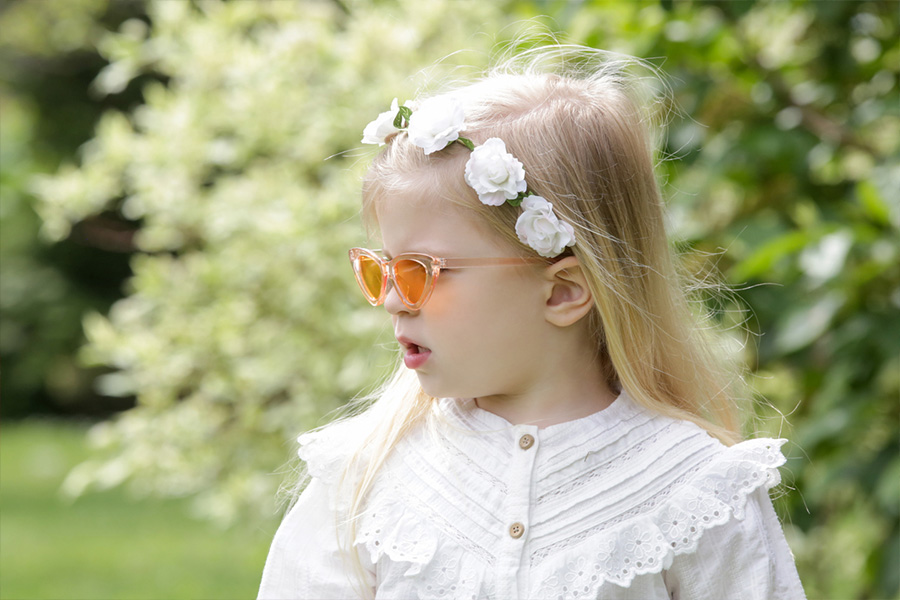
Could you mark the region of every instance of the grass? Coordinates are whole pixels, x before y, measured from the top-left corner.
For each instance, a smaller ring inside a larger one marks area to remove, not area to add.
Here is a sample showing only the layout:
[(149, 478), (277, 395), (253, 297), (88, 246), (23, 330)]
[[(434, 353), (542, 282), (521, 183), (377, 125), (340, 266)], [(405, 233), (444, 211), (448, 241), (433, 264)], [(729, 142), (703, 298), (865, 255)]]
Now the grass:
[(0, 431), (0, 600), (151, 599), (246, 599), (255, 597), (268, 546), (277, 523), (263, 528), (237, 527), (226, 531), (190, 517), (184, 500), (133, 499), (122, 490), (91, 493), (72, 502), (61, 497), (58, 489), (68, 470), (87, 455), (84, 426), (45, 421), (28, 421), (4, 425)]

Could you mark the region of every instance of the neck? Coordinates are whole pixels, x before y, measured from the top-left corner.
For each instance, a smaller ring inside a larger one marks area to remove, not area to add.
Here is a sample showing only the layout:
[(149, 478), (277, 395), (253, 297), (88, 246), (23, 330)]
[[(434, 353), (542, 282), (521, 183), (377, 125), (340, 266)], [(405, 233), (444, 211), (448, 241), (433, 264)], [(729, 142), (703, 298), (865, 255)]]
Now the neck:
[(618, 397), (618, 392), (610, 388), (605, 378), (601, 360), (591, 351), (563, 353), (553, 353), (548, 349), (541, 366), (535, 373), (535, 377), (523, 385), (516, 393), (478, 397), (475, 401), (478, 407), (501, 417), (513, 424), (525, 424), (545, 427), (582, 418), (607, 408)]

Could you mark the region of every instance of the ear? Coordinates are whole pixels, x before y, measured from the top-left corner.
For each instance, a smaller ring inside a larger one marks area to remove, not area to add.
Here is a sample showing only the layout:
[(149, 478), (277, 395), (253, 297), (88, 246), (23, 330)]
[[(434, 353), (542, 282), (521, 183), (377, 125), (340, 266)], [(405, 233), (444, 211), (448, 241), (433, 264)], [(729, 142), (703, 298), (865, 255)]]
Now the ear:
[(548, 322), (559, 327), (567, 327), (577, 322), (589, 313), (593, 306), (593, 298), (582, 269), (577, 257), (568, 256), (548, 266), (544, 273), (546, 285), (546, 296), (545, 317)]

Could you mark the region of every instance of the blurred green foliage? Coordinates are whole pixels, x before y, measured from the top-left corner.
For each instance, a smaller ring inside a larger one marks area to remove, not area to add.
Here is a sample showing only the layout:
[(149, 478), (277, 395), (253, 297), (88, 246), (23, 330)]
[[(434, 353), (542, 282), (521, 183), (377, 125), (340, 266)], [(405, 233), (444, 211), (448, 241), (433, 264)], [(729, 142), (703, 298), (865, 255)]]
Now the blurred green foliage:
[(37, 237), (41, 224), (28, 188), (31, 175), (55, 171), (62, 160), (71, 160), (79, 145), (91, 137), (94, 124), (105, 109), (128, 107), (139, 99), (138, 89), (102, 100), (89, 95), (88, 87), (105, 63), (92, 47), (107, 29), (140, 12), (140, 4), (102, 0), (74, 0), (70, 2), (0, 2), (0, 218), (0, 360), (3, 366), (1, 415), (11, 417), (41, 412), (103, 415), (129, 406), (133, 403), (96, 394), (90, 386), (99, 369), (84, 369), (74, 355), (84, 342), (81, 319), (88, 310), (106, 311), (122, 295), (121, 282), (129, 274), (127, 247), (109, 251), (107, 222), (123, 227), (121, 221), (110, 218), (88, 220), (76, 226), (73, 236), (50, 245)]
[[(139, 86), (143, 99), (134, 109), (106, 112), (74, 165), (39, 180), (21, 202), (36, 206), (46, 239), (64, 240), (100, 214), (139, 224), (127, 297), (85, 318), (85, 362), (115, 369), (99, 381), (104, 395), (137, 395), (138, 406), (93, 431), (99, 452), (68, 477), (68, 491), (126, 483), (154, 493), (193, 496), (206, 514), (225, 521), (256, 514), (271, 519), (271, 495), (292, 437), (374, 380), (393, 362), (386, 335), (380, 314), (359, 301), (343, 253), (364, 235), (358, 221), (358, 183), (369, 154), (356, 152), (360, 129), (394, 97), (410, 98), (425, 79), (414, 74), (448, 55), (436, 73), (448, 73), (458, 64), (481, 66), (492, 46), (539, 22), (569, 41), (649, 58), (669, 75), (683, 118), (674, 113), (660, 170), (670, 203), (673, 235), (694, 271), (718, 270), (737, 292), (714, 307), (743, 351), (760, 396), (752, 431), (791, 437), (788, 487), (778, 502), (809, 598), (899, 598), (900, 422), (900, 35), (895, 1), (613, 2), (360, 0), (355, 2), (150, 2), (146, 19), (128, 19), (95, 41), (107, 64), (92, 83), (95, 92), (113, 98)], [(39, 248), (22, 245), (22, 257)]]

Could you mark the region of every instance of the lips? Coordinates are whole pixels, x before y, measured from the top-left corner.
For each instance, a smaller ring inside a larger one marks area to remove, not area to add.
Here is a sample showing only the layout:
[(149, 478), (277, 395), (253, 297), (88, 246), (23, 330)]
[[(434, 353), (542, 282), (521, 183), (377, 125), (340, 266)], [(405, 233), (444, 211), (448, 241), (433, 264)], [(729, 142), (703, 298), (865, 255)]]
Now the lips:
[(405, 350), (403, 359), (405, 366), (410, 369), (415, 370), (421, 367), (427, 361), (431, 354), (431, 350), (406, 337), (401, 336), (397, 336), (397, 340)]

